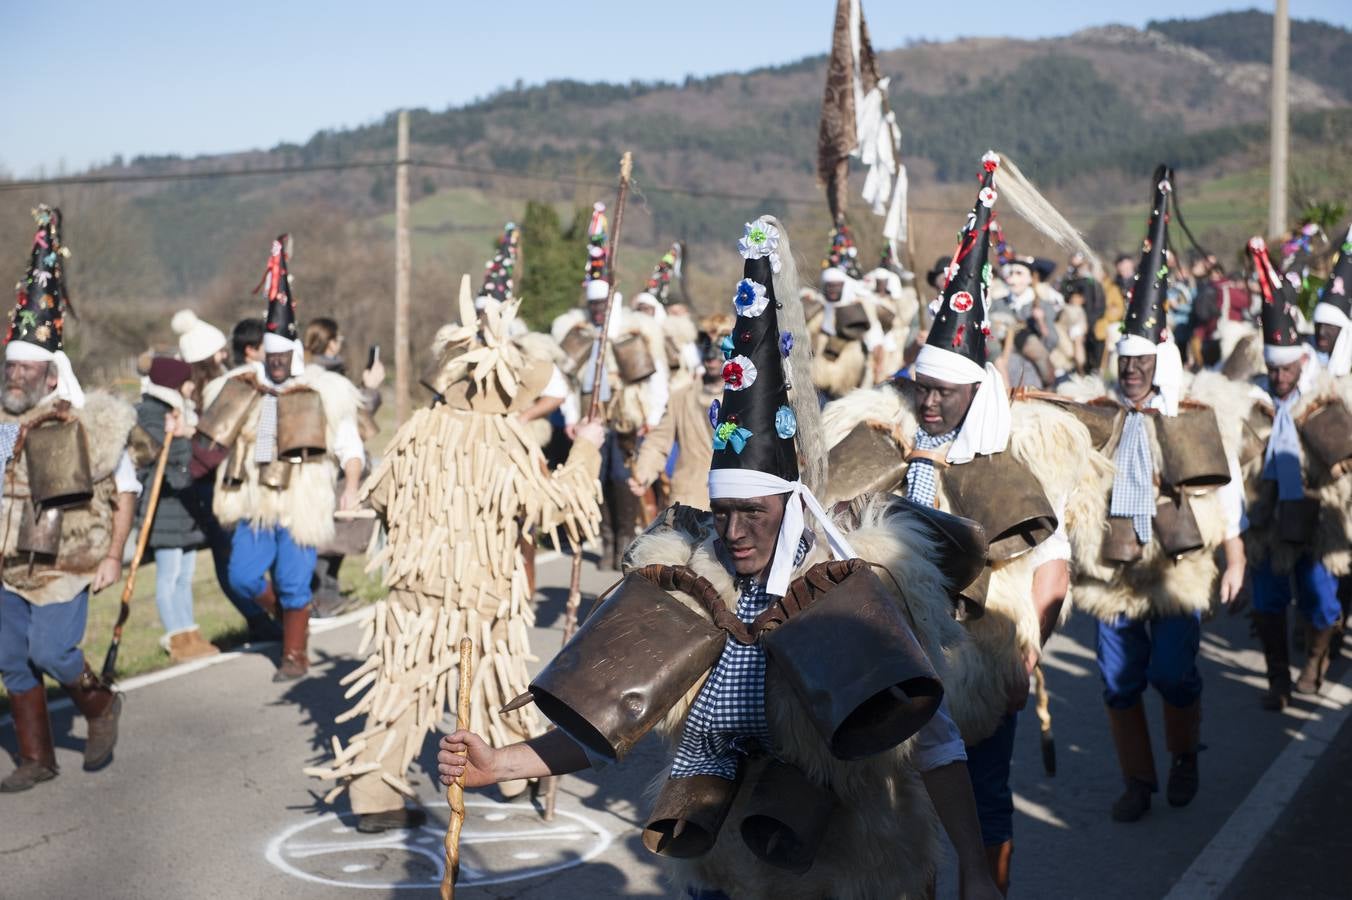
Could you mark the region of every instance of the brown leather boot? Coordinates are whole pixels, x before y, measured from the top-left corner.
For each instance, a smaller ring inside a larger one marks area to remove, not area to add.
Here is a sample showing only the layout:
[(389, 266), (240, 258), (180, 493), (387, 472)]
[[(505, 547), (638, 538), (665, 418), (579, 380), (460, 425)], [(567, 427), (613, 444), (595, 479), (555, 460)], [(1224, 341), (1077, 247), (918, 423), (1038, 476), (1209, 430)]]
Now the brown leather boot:
[(56, 777), (58, 772), (44, 686), (40, 685), (10, 697), (12, 714), (18, 741), (19, 766), (0, 783), (0, 792), (13, 793), (27, 790), (39, 783)]
[(63, 685), (77, 708), (86, 717), (88, 730), (84, 759), (84, 770), (89, 771), (100, 769), (110, 761), (118, 736), (118, 724), (122, 707), (122, 695), (101, 682), (86, 662), (83, 671), (75, 682)]
[(1178, 707), (1164, 701), (1163, 706), (1167, 748), (1173, 757), (1166, 789), (1167, 802), (1173, 807), (1182, 807), (1188, 805), (1196, 795), (1199, 785), (1197, 754), (1200, 744), (1200, 699), (1186, 707)]
[(273, 677), (274, 682), (292, 681), (304, 677), (308, 672), (308, 632), (310, 613), (309, 604), (299, 609), (286, 609), (282, 610), (283, 644), (280, 665)]
[(1306, 629), (1307, 658), (1294, 688), (1295, 692), (1302, 694), (1317, 694), (1322, 685), (1323, 678), (1329, 668), (1331, 643), (1336, 626), (1317, 630), (1307, 624)]
[(253, 598), (254, 603), (266, 614), (271, 618), (275, 620), (279, 618), (280, 614), (279, 604), (273, 586), (269, 583), (263, 592)]
[(1157, 788), (1158, 784), (1143, 702), (1139, 700), (1126, 710), (1107, 707), (1113, 740), (1125, 783), (1125, 790), (1112, 807), (1112, 819), (1121, 822), (1133, 822), (1138, 820), (1150, 809), (1150, 796)]
[(1287, 614), (1284, 609), (1281, 613), (1268, 613), (1254, 612), (1253, 617), (1254, 625), (1263, 648), (1266, 664), (1269, 688), (1259, 703), (1264, 710), (1280, 711), (1290, 703), (1291, 684)]

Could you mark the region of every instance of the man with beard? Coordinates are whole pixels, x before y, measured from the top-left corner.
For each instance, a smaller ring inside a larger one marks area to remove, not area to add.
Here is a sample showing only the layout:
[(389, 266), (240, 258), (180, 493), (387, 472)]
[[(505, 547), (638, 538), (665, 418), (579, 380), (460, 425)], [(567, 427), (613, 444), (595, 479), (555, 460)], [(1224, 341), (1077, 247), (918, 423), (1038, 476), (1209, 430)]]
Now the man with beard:
[[(92, 772), (109, 763), (116, 743), (122, 699), (93, 672), (78, 645), (85, 633), (89, 595), (117, 582), (140, 487), (125, 447), (136, 416), (131, 406), (103, 392), (83, 393), (62, 346), (66, 297), (60, 210), (42, 206), (36, 212), (38, 226), (26, 281), (20, 284), (18, 306), (11, 316), (5, 351), (4, 390), (0, 398), (0, 458), (6, 468), (2, 503), (4, 520), (3, 589), (0, 593), (0, 676), (9, 694), (19, 746), (19, 767), (0, 783), (0, 791), (18, 793), (56, 776), (58, 772), (42, 675), (49, 675), (64, 687), (88, 724), (83, 766)], [(79, 456), (81, 442), (88, 454), (88, 479), (82, 485), (72, 461)], [(54, 546), (33, 539), (39, 529), (56, 538)], [(53, 482), (65, 485), (65, 497), (48, 497)]]

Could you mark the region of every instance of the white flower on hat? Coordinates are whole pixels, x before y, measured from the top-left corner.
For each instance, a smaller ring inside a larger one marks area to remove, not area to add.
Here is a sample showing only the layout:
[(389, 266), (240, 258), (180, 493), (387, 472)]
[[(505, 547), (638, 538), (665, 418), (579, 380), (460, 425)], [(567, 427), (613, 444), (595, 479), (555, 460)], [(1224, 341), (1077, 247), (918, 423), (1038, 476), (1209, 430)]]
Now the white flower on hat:
[(777, 274), (782, 266), (778, 251), (780, 236), (777, 228), (761, 217), (753, 223), (746, 223), (744, 236), (738, 242), (738, 250), (745, 259), (756, 259), (769, 257), (772, 271)]
[(987, 208), (991, 208), (994, 204), (999, 194), (993, 188), (987, 187), (983, 187), (978, 194), (978, 198), (982, 205)]

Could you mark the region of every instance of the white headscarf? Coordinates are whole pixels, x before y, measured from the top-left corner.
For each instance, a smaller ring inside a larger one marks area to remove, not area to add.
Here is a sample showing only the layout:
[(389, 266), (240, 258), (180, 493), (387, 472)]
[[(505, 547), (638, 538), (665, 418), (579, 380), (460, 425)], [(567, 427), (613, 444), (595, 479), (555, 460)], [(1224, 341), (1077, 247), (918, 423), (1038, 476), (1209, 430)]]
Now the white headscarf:
[(5, 348), (5, 357), (6, 361), (47, 362), (55, 363), (58, 374), (58, 382), (54, 393), (57, 398), (69, 402), (74, 408), (82, 408), (85, 403), (85, 395), (73, 371), (69, 358), (62, 350), (52, 351), (31, 342), (20, 340), (10, 340)]
[(968, 357), (927, 343), (916, 356), (915, 373), (953, 384), (979, 384), (978, 388), (957, 437), (949, 446), (947, 460), (955, 465), (970, 462), (976, 454), (989, 455), (1007, 450), (1012, 426), (1012, 418), (1004, 379), (992, 362), (982, 367)]
[(1330, 375), (1340, 377), (1352, 373), (1352, 320), (1336, 306), (1330, 303), (1317, 303), (1313, 312), (1313, 321), (1318, 324), (1327, 324), (1340, 327), (1340, 333), (1328, 357), (1326, 368)]
[(1177, 416), (1182, 391), (1183, 367), (1179, 348), (1170, 340), (1157, 344), (1141, 335), (1127, 334), (1117, 342), (1116, 352), (1119, 357), (1155, 355), (1156, 363), (1153, 385), (1158, 391), (1163, 403), (1162, 413), (1171, 417)]

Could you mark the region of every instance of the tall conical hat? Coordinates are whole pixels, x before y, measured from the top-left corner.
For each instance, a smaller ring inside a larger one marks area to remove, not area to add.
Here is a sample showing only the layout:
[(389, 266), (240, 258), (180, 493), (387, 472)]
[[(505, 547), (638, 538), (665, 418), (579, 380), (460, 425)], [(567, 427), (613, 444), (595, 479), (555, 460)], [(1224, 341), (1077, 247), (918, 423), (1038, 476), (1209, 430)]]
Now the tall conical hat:
[(5, 360), (56, 363), (58, 377), (56, 396), (78, 407), (84, 404), (84, 395), (64, 350), (65, 314), (70, 305), (63, 264), (70, 254), (63, 242), (61, 233), (62, 217), (59, 209), (41, 205), (32, 211), (37, 224), (26, 274), (16, 285), (16, 306), (11, 312), (5, 347)]
[(1293, 274), (1294, 282), (1278, 271), (1271, 261), (1264, 238), (1254, 236), (1248, 243), (1247, 248), (1262, 295), (1261, 318), (1265, 360), (1274, 365), (1287, 365), (1304, 357), (1305, 348), (1297, 331), (1295, 313), (1300, 277)]
[(684, 251), (683, 243), (678, 241), (673, 243), (668, 251), (662, 256), (649, 278), (645, 287), (645, 291), (659, 301), (664, 307), (672, 302), (671, 289), (674, 282), (679, 282), (682, 276), (682, 267)]
[(272, 241), (268, 261), (261, 279), (252, 292), (256, 295), (261, 291), (266, 299), (265, 328), (262, 350), (266, 353), (277, 353), (292, 352), (292, 374), (300, 374), (304, 369), (303, 347), (299, 339), (296, 315), (296, 307), (288, 268), (289, 256), (287, 247), (289, 234), (281, 234)]
[(605, 300), (609, 292), (608, 226), (604, 203), (596, 202), (593, 206), (592, 214), (589, 222), (587, 244), (587, 260), (584, 275), (585, 298), (590, 301)]
[(515, 278), (515, 270), (519, 253), (519, 230), (513, 222), (507, 222), (496, 246), (494, 256), (486, 263), (482, 285), (479, 292), (479, 297), (488, 297), (501, 302), (507, 302), (514, 298)]
[(1167, 165), (1160, 164), (1155, 171), (1151, 211), (1142, 245), (1141, 257), (1131, 286), (1128, 291), (1126, 316), (1123, 329), (1124, 335), (1142, 338), (1157, 346), (1168, 339), (1168, 323), (1166, 300), (1168, 285), (1168, 270), (1165, 260), (1168, 238), (1169, 205), (1172, 192), (1172, 172)]
[(1352, 226), (1349, 226), (1338, 251), (1327, 282), (1323, 285), (1315, 311), (1315, 321), (1321, 321), (1319, 307), (1327, 306), (1341, 314), (1341, 319), (1330, 319), (1328, 324), (1339, 324), (1345, 328), (1352, 324)]

